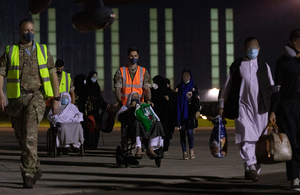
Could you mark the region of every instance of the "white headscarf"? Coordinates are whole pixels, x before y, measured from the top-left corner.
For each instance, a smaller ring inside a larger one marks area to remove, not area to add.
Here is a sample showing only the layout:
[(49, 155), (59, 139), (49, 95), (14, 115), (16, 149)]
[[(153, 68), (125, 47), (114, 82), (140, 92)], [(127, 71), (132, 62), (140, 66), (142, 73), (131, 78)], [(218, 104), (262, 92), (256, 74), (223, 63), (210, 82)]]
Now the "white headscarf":
[(66, 105), (62, 105), (60, 101), (59, 113), (54, 115), (53, 115), (52, 110), (52, 108), (47, 116), (48, 120), (52, 123), (54, 127), (57, 122), (62, 123), (75, 122), (79, 122), (83, 121), (83, 115), (74, 104), (71, 103), (71, 98), (69, 94), (70, 93), (64, 92), (62, 93), (61, 94), (61, 101), (63, 96), (67, 96), (69, 100), (69, 103)]
[(131, 107), (131, 103), (132, 95), (135, 94), (139, 94), (137, 92), (133, 92), (131, 93), (130, 93), (127, 100), (126, 105), (123, 105), (117, 113), (116, 115), (116, 119), (118, 122), (118, 118), (119, 114), (120, 114), (126, 111)]

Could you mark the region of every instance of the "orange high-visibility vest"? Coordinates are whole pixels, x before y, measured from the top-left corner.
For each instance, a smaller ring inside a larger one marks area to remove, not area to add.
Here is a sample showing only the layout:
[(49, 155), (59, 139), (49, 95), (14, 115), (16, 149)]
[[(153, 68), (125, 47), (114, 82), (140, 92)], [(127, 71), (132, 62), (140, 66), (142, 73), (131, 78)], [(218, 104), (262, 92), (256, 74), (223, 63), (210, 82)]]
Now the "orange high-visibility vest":
[(133, 80), (131, 79), (129, 71), (128, 66), (125, 66), (120, 68), (121, 73), (123, 81), (122, 83), (121, 94), (121, 100), (124, 106), (125, 105), (126, 105), (128, 97), (131, 92), (136, 92), (139, 94), (140, 100), (141, 101), (145, 100), (144, 99), (144, 94), (143, 85), (144, 77), (146, 69), (142, 67), (138, 66), (137, 67), (136, 73), (134, 78)]

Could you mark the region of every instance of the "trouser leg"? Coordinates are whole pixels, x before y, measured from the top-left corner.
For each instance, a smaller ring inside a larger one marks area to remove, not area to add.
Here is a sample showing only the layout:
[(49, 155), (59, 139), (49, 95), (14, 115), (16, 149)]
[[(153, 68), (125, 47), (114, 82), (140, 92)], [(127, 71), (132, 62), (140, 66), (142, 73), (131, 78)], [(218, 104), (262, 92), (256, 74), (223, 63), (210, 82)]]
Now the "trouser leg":
[(299, 178), (300, 164), (300, 149), (298, 149), (292, 148), (292, 160), (286, 162), (286, 167), (287, 177), (289, 181), (293, 180), (297, 178)]
[(29, 177), (33, 177), (36, 171), (40, 169), (40, 163), (38, 159), (37, 149), (38, 145), (38, 130), (39, 124), (44, 116), (45, 108), (45, 102), (42, 93), (38, 93), (34, 94), (22, 96), (17, 100), (12, 101), (14, 102), (13, 108), (14, 112), (11, 117), (12, 124), (15, 132), (16, 137), (20, 146), (21, 152), (21, 158), (20, 167), (23, 177), (25, 176)]
[(186, 152), (186, 131), (184, 130), (180, 130), (180, 141), (183, 153), (184, 152)]
[(188, 139), (189, 145), (189, 149), (193, 149), (194, 147), (194, 133), (193, 129), (188, 129), (187, 132)]
[(240, 156), (242, 157), (244, 164), (245, 171), (249, 171), (251, 165), (254, 165), (257, 172), (259, 173), (261, 168), (260, 164), (257, 164), (257, 161), (255, 153), (255, 143), (257, 142), (243, 142), (239, 144), (239, 148)]

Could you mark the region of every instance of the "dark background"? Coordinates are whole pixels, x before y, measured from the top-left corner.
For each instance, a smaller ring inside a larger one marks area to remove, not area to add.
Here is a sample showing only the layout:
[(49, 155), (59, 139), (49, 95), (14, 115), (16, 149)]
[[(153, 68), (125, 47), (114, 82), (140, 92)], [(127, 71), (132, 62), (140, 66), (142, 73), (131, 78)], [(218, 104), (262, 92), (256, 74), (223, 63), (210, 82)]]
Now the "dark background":
[[(260, 57), (268, 63), (274, 74), (276, 61), (282, 54), (282, 47), (287, 43), (290, 30), (300, 27), (300, 0), (210, 0), (175, 0), (112, 6), (119, 9), (120, 57), (121, 66), (126, 65), (126, 50), (133, 45), (140, 49), (139, 64), (145, 67), (150, 71), (149, 20), (149, 8), (158, 8), (159, 58), (160, 74), (165, 77), (164, 38), (164, 8), (173, 8), (174, 52), (174, 71), (175, 85), (179, 83), (181, 71), (185, 68), (191, 69), (196, 84), (200, 90), (211, 89), (210, 8), (219, 8), (220, 50), (220, 87), (224, 84), (227, 72), (226, 63), (225, 19), (225, 8), (233, 8), (234, 16), (234, 28), (235, 58), (243, 56), (243, 40), (252, 35), (259, 39), (261, 47)], [(63, 59), (66, 65), (65, 70), (71, 73), (73, 78), (80, 73), (88, 74), (88, 72), (95, 69), (95, 32), (81, 33), (75, 30), (71, 23), (71, 19), (74, 14), (84, 10), (83, 5), (75, 5), (73, 0), (53, 0), (50, 7), (56, 7), (57, 51), (57, 59)], [(0, 54), (4, 52), (6, 45), (19, 41), (18, 26), (20, 20), (31, 17), (28, 11), (27, 0), (0, 0)], [(110, 29), (104, 29), (105, 41), (105, 89), (103, 93), (108, 102), (115, 102), (112, 91), (111, 74), (111, 65)], [(41, 43), (48, 44), (47, 27), (47, 8), (40, 15)]]

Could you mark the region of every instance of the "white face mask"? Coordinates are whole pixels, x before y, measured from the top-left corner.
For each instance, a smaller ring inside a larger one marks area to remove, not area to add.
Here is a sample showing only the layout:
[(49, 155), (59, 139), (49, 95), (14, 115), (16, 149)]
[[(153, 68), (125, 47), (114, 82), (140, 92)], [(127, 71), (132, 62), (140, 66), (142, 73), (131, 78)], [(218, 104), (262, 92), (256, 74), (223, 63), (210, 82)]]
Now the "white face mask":
[(153, 87), (155, 90), (158, 89), (158, 85), (155, 83), (153, 83)]
[(86, 85), (86, 80), (84, 80), (84, 85)]

